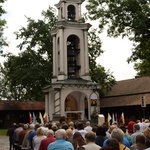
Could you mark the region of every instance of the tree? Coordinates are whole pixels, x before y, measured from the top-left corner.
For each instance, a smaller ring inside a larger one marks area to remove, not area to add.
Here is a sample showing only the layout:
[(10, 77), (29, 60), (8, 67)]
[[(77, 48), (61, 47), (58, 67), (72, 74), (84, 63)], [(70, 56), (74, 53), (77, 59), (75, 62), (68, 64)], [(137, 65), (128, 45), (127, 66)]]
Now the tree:
[[(7, 45), (6, 40), (3, 36), (5, 27), (6, 27), (6, 20), (2, 19), (2, 15), (6, 13), (4, 9), (3, 10), (2, 5), (0, 5), (0, 55), (3, 51), (2, 50), (3, 46), (8, 46), (8, 43)], [(5, 2), (5, 0), (0, 0), (0, 4)]]
[(107, 26), (107, 32), (109, 36), (114, 37), (122, 36), (123, 37), (127, 36), (134, 44), (134, 48), (132, 50), (132, 55), (129, 57), (128, 62), (135, 62), (135, 68), (138, 72), (138, 75), (142, 76), (145, 75), (149, 75), (150, 73), (147, 69), (147, 64), (149, 67), (150, 61), (150, 60), (148, 56), (150, 52), (149, 53), (150, 41), (150, 10), (149, 5), (150, 7), (150, 1), (148, 0), (96, 0), (88, 0), (86, 7), (88, 11), (88, 17), (92, 20), (99, 20), (99, 32), (102, 32), (105, 27)]
[(111, 88), (115, 83), (115, 79), (111, 72), (108, 70), (107, 72), (104, 67), (99, 64), (96, 63), (96, 59), (103, 53), (103, 50), (101, 48), (102, 43), (98, 35), (99, 34), (94, 34), (97, 33), (96, 29), (92, 29), (92, 31), (91, 29), (88, 35), (88, 42), (89, 52), (90, 64), (89, 62), (90, 68), (90, 72), (92, 81), (97, 82), (95, 83), (100, 83), (101, 87), (101, 90), (99, 91), (101, 96), (106, 92), (110, 90), (111, 90)]
[[(1, 70), (4, 75), (5, 82), (3, 82), (5, 86), (3, 87), (10, 87), (4, 90), (3, 92), (9, 91), (8, 92), (8, 96), (7, 98), (5, 94), (5, 98), (12, 100), (23, 100), (21, 101), (30, 100), (44, 101), (44, 96), (42, 90), (42, 88), (46, 85), (50, 83), (51, 71), (49, 66), (50, 64), (48, 60), (43, 58), (43, 57), (36, 52), (31, 50), (27, 50), (21, 53), (17, 56), (10, 54), (7, 55), (8, 59), (4, 64), (4, 69)], [(8, 90), (9, 88), (10, 90), (10, 91)]]
[[(30, 18), (26, 18), (28, 23), (27, 28), (23, 27), (16, 33), (17, 39), (22, 39), (22, 42), (18, 46), (21, 51), (17, 57), (12, 54), (7, 54), (5, 55), (8, 59), (4, 64), (3, 72), (5, 76), (5, 83), (11, 90), (12, 95), (13, 99), (20, 100), (44, 100), (44, 95), (42, 92), (42, 88), (50, 84), (52, 75), (52, 38), (50, 32), (55, 26), (57, 19), (54, 13), (54, 8), (49, 7), (47, 11), (43, 11), (42, 14), (44, 18), (40, 20), (35, 21)], [(95, 35), (96, 30), (92, 30), (89, 34), (89, 47), (90, 65), (92, 77), (93, 81), (97, 81), (99, 83), (106, 83), (105, 80), (108, 83), (104, 85), (109, 85), (109, 81), (112, 83), (114, 80), (113, 76), (105, 72), (104, 68), (96, 64), (96, 58), (99, 57), (102, 52), (101, 47), (101, 42), (98, 36)], [(101, 79), (101, 73), (104, 76)]]
[(53, 10), (50, 6), (47, 11), (43, 11), (42, 14), (44, 18), (42, 20), (38, 20), (36, 21), (30, 18), (26, 18), (28, 23), (27, 28), (23, 27), (17, 32), (15, 33), (17, 38), (18, 39), (22, 39), (22, 41), (18, 46), (18, 47), (21, 51), (18, 56), (8, 53), (10, 54), (5, 54), (4, 56), (8, 58), (6, 62), (4, 64), (3, 73), (5, 76), (5, 86), (7, 85), (9, 87), (12, 98), (10, 99), (21, 100), (32, 100), (43, 101), (44, 99), (44, 95), (42, 91), (42, 88), (50, 83), (52, 72), (52, 39), (50, 33), (50, 32), (55, 25), (57, 19), (54, 13), (54, 8)]

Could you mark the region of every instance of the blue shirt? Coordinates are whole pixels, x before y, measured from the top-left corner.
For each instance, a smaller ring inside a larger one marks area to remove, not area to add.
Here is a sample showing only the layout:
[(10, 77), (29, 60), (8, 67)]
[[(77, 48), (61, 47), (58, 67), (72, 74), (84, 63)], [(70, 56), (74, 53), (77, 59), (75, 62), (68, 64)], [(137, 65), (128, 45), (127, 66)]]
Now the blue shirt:
[(36, 134), (36, 133), (35, 129), (33, 132), (32, 130), (29, 134), (28, 140), (32, 143), (33, 138)]
[(56, 139), (56, 141), (49, 144), (47, 150), (74, 150), (74, 148), (72, 144), (72, 143), (69, 142), (64, 139)]

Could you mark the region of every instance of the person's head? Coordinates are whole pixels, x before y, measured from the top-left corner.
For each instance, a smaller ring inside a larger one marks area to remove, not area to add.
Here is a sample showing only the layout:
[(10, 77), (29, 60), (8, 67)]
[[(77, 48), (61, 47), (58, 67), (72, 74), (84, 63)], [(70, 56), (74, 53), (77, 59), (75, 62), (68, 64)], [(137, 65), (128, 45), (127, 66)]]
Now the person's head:
[(73, 133), (72, 129), (67, 129), (66, 132), (66, 134), (68, 138), (72, 138), (73, 137)]
[(116, 139), (121, 143), (122, 143), (124, 135), (123, 131), (121, 129), (117, 128), (115, 130), (114, 128), (111, 134), (111, 138), (115, 138)]
[(73, 139), (72, 143), (74, 147), (75, 150), (77, 147), (77, 145), (80, 147), (84, 145), (85, 145), (85, 141), (80, 132), (75, 132), (73, 135)]
[(44, 135), (44, 131), (40, 126), (37, 130), (36, 135), (39, 136), (43, 136)]
[(96, 135), (96, 132), (98, 127), (99, 126), (95, 125), (93, 127), (92, 125), (92, 130)]
[(77, 129), (80, 130), (84, 129), (84, 126), (82, 122), (79, 122), (77, 126)]
[(30, 130), (32, 130), (36, 127), (35, 126), (34, 124), (30, 124), (29, 127)]
[(36, 123), (34, 129), (35, 130), (37, 130), (40, 126), (40, 124), (38, 123)]
[(15, 124), (14, 122), (12, 125), (13, 128), (16, 128), (17, 126), (16, 122)]
[(74, 122), (71, 121), (68, 125), (68, 128), (73, 130), (74, 128)]
[(109, 127), (109, 129), (110, 134), (113, 130), (117, 128), (117, 125), (114, 124)]
[(149, 123), (149, 119), (145, 119), (145, 123)]
[(23, 127), (24, 130), (27, 130), (29, 126), (27, 125), (29, 124), (24, 124)]
[(52, 129), (55, 133), (58, 129), (58, 126), (55, 124), (53, 126), (52, 124)]
[(87, 143), (91, 142), (95, 142), (95, 140), (96, 136), (94, 132), (90, 131), (91, 132), (87, 132), (85, 135), (86, 144)]
[(138, 124), (134, 124), (133, 127), (133, 132), (135, 132), (139, 130), (140, 130), (140, 125)]
[(123, 125), (122, 124), (119, 128), (125, 133), (126, 133), (126, 127)]
[(150, 139), (150, 124), (143, 132), (144, 136), (149, 139)]
[(96, 134), (98, 136), (106, 136), (106, 134), (105, 130), (103, 126), (99, 126), (97, 129)]
[(121, 149), (119, 147), (119, 143), (117, 139), (113, 138), (109, 138), (106, 142), (106, 149), (117, 150)]
[(58, 129), (55, 133), (56, 140), (57, 139), (66, 139), (67, 138), (66, 133), (67, 132), (63, 129)]
[(142, 122), (138, 119), (137, 121), (136, 119), (136, 123), (139, 123)]
[(68, 124), (64, 123), (66, 124), (63, 124), (61, 128), (67, 130), (68, 128)]
[(136, 143), (141, 143), (139, 144), (145, 145), (146, 143), (146, 139), (144, 135), (140, 134), (136, 136)]
[(69, 126), (74, 126), (74, 122), (70, 121), (72, 122), (69, 122)]
[(18, 126), (19, 127), (23, 127), (24, 124), (23, 123), (19, 123)]
[(90, 122), (88, 120), (86, 123), (86, 126), (90, 126)]
[(54, 136), (54, 131), (50, 129), (51, 130), (47, 130), (46, 134), (47, 138), (49, 136)]

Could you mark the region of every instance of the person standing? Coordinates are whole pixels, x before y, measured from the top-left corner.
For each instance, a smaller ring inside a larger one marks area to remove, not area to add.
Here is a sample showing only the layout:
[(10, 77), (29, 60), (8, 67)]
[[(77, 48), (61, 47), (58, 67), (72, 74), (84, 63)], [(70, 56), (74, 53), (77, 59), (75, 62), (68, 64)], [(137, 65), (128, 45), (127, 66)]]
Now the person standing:
[(40, 126), (40, 124), (38, 122), (36, 125), (35, 123), (34, 130), (29, 133), (28, 142), (29, 140), (29, 148), (30, 146), (32, 150), (33, 147), (32, 143), (33, 139), (33, 138), (36, 134), (37, 130)]
[(143, 150), (147, 148), (146, 145), (146, 139), (144, 135), (140, 134), (136, 136), (136, 140), (134, 144), (130, 147), (130, 150)]
[(111, 134), (111, 138), (114, 138), (118, 140), (119, 144), (120, 150), (130, 150), (127, 146), (123, 144), (124, 134), (124, 132), (119, 128), (117, 128), (113, 130)]
[(86, 144), (85, 141), (80, 132), (76, 132), (73, 134), (73, 138), (72, 143), (75, 150), (79, 149), (81, 147)]
[(59, 150), (63, 150), (65, 147), (65, 150), (74, 150), (72, 143), (71, 143), (65, 140), (67, 139), (66, 132), (64, 129), (58, 129), (55, 133), (56, 141), (49, 144), (47, 150), (55, 150), (55, 149)]
[(9, 150), (12, 150), (12, 146), (14, 150), (13, 144), (14, 140), (14, 132), (17, 127), (17, 124), (15, 123), (13, 123), (11, 128), (9, 128), (7, 132), (7, 136), (9, 136)]
[(100, 150), (101, 147), (99, 145), (95, 144), (95, 140), (96, 136), (94, 132), (90, 131), (91, 132), (87, 132), (85, 135), (85, 137), (86, 145), (81, 146), (85, 148), (85, 150)]
[(21, 147), (26, 133), (28, 132), (29, 128), (28, 124), (24, 124), (23, 126), (23, 130), (19, 133), (18, 142), (18, 143)]
[(133, 127), (133, 134), (131, 134), (131, 136), (133, 140), (133, 144), (136, 143), (136, 136), (138, 135), (142, 135), (144, 134), (140, 131), (140, 127), (139, 124), (134, 124)]
[(40, 145), (39, 150), (47, 150), (48, 145), (56, 140), (56, 138), (54, 136), (54, 131), (52, 130), (48, 130), (46, 134), (47, 136), (48, 137), (42, 140)]
[(83, 129), (86, 130), (88, 132), (92, 131), (91, 123), (88, 121), (86, 123), (86, 127)]
[(33, 146), (33, 150), (39, 150), (40, 145), (42, 140), (46, 138), (45, 134), (44, 136), (44, 131), (40, 126), (37, 130), (36, 134), (33, 138), (32, 144)]
[(130, 120), (128, 123), (128, 132), (129, 134), (133, 134), (133, 125), (137, 123), (133, 120)]
[(106, 132), (103, 126), (99, 126), (97, 129), (96, 134), (96, 138), (95, 143), (100, 146), (102, 147), (104, 142), (107, 138), (106, 136)]
[(84, 126), (82, 122), (79, 122), (77, 126), (78, 132), (80, 132), (83, 138), (85, 138), (85, 134), (88, 132), (85, 130), (84, 131)]
[(18, 127), (15, 129), (14, 134), (14, 141), (13, 145), (14, 143), (14, 148), (17, 150), (18, 149), (19, 135), (20, 133), (23, 129), (23, 124), (21, 123), (19, 123)]

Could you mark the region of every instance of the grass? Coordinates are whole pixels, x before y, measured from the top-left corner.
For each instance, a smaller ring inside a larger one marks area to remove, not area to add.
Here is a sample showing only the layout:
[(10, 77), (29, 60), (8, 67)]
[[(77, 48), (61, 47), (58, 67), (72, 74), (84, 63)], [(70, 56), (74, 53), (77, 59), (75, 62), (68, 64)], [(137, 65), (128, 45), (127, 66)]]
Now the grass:
[(7, 129), (0, 129), (0, 135), (6, 135), (7, 133)]

